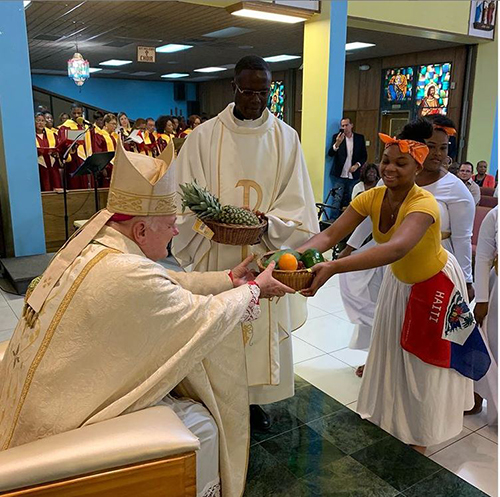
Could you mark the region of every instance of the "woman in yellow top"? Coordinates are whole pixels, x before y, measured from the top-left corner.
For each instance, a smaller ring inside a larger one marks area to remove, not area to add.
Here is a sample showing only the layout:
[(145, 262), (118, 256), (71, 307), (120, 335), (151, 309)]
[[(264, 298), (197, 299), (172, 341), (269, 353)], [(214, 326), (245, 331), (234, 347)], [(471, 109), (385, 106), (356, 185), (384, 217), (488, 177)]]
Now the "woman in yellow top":
[(429, 364), (402, 348), (401, 341), (405, 313), (413, 285), (430, 279), (442, 271), (463, 296), (468, 294), (462, 271), (455, 258), (441, 246), (439, 207), (433, 195), (416, 185), (415, 178), (423, 168), (423, 163), (429, 151), (424, 141), (433, 134), (433, 125), (423, 120), (418, 120), (405, 126), (397, 141), (385, 135), (380, 136), (385, 145), (380, 171), (385, 186), (374, 188), (357, 196), (339, 219), (329, 228), (308, 241), (298, 251), (314, 247), (321, 251), (326, 251), (348, 235), (369, 215), (372, 220), (374, 237), (378, 245), (364, 252), (314, 266), (315, 277), (311, 287), (302, 293), (310, 297), (334, 274), (367, 269), (390, 264), (390, 269), (386, 271), (380, 291), (374, 320), (372, 342), (364, 373), (357, 405), (358, 413), (402, 441), (422, 450), (429, 445), (436, 445), (459, 434), (463, 427), (463, 412), (473, 406), (473, 381), (454, 370)]

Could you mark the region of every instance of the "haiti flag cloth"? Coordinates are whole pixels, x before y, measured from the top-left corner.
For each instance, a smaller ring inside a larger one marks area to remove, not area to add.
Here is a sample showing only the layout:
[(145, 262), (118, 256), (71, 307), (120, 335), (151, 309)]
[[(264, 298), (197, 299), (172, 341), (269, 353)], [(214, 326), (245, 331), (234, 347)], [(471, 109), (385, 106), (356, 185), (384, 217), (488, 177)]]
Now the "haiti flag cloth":
[(454, 369), (461, 374), (476, 381), (482, 378), (488, 370), (491, 363), (490, 357), (472, 313), (463, 297), (454, 284), (442, 271), (425, 281), (413, 285), (407, 305), (401, 337), (401, 345), (403, 349), (413, 354), (426, 363), (440, 367)]

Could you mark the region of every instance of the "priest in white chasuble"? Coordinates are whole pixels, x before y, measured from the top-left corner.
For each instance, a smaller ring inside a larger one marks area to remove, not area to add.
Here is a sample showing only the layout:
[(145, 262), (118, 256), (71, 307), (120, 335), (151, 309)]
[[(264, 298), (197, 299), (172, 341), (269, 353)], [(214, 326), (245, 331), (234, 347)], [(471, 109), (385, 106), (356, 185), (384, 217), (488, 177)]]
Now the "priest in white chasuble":
[(107, 207), (99, 212), (78, 231), (57, 254), (37, 284), (32, 283), (25, 299), (25, 308), (0, 366), (0, 450), (9, 448), (161, 403), (169, 405), (200, 440), (201, 448), (197, 455), (197, 478), (198, 496), (219, 496), (220, 485), (224, 496), (240, 497), (244, 489), (249, 443), (248, 397), (244, 365), (244, 347), (241, 333), (233, 332), (237, 324), (255, 319), (260, 311), (259, 296), (283, 296), (287, 288), (274, 280), (270, 270), (255, 277), (243, 264), (230, 271), (203, 274), (170, 272), (155, 261), (165, 258), (169, 241), (177, 234), (175, 201), (177, 184), (171, 164), (174, 153), (172, 144), (157, 158), (125, 152), (119, 140), (111, 182)]
[[(194, 271), (209, 271), (227, 269), (245, 259), (248, 253), (261, 254), (271, 250), (298, 246), (319, 230), (313, 193), (298, 135), (293, 129), (270, 113), (266, 107), (271, 83), (271, 73), (268, 64), (259, 56), (246, 56), (236, 64), (233, 86), (235, 100), (216, 117), (197, 127), (188, 137), (176, 161), (177, 178), (181, 184), (195, 180), (219, 198), (221, 203), (262, 211), (268, 219), (268, 229), (259, 245), (241, 247), (217, 244), (192, 230), (196, 218), (190, 213), (178, 214), (180, 235), (174, 240), (173, 253), (183, 267), (191, 265)], [(256, 428), (267, 429), (271, 421), (264, 411), (255, 405), (272, 403), (294, 395), (294, 384), (291, 333), (306, 321), (306, 300), (298, 294), (275, 301), (266, 301), (262, 307), (262, 315), (255, 323), (239, 325), (246, 343), (246, 362), (250, 396), (249, 401), (252, 406), (252, 423)]]

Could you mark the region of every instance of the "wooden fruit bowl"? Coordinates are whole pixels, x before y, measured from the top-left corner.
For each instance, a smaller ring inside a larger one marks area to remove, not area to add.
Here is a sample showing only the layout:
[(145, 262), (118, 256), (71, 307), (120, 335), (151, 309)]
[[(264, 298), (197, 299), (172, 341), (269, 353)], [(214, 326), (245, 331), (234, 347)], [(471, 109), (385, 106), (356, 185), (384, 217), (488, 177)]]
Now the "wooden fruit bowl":
[[(275, 279), (295, 290), (300, 291), (310, 287), (314, 278), (314, 274), (308, 269), (299, 269), (292, 271), (279, 270), (275, 269), (272, 274)], [(264, 262), (277, 251), (271, 251), (260, 256), (257, 260), (257, 264), (261, 272), (265, 270)]]
[(230, 224), (221, 223), (209, 220), (203, 220), (204, 224), (210, 228), (214, 233), (212, 241), (222, 244), (240, 246), (257, 244), (260, 240), (260, 238), (265, 231), (268, 223), (266, 219), (263, 219), (260, 224), (250, 226)]

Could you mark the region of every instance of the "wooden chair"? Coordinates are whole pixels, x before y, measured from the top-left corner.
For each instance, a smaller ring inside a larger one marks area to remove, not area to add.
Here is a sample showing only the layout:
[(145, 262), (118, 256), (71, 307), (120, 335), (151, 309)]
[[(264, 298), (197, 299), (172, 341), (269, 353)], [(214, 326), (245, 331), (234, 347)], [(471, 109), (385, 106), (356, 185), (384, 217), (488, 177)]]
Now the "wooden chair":
[(494, 188), (486, 187), (480, 187), (481, 196), (488, 196), (492, 197), (494, 194), (495, 189)]
[(498, 199), (497, 197), (481, 195), (480, 201), (478, 205), (484, 207), (493, 208), (498, 205)]
[[(166, 406), (156, 406), (12, 448), (0, 452), (0, 496), (5, 497), (106, 497), (112, 496), (127, 497), (196, 497), (196, 452), (199, 448), (199, 441), (183, 424), (174, 412)], [(5, 342), (0, 344), (0, 361), (7, 347)]]

